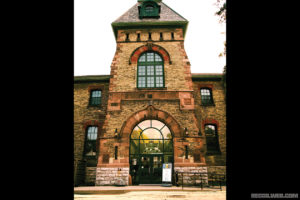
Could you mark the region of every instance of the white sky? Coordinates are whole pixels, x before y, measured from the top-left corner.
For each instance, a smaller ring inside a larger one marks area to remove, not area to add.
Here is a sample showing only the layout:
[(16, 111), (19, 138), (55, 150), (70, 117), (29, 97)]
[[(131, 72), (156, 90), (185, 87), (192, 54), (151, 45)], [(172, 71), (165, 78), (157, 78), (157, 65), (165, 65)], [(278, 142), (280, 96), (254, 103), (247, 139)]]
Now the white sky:
[[(111, 23), (123, 14), (135, 4), (138, 0), (112, 0), (108, 1), (98, 0), (74, 0), (74, 76), (87, 75), (110, 75), (110, 67), (116, 48), (116, 43), (111, 25)], [(222, 73), (226, 60), (224, 57), (217, 57), (224, 49), (224, 42), (226, 38), (225, 29), (225, 24), (219, 24), (219, 17), (214, 14), (218, 10), (214, 4), (217, 0), (163, 0), (164, 3), (189, 21), (185, 39), (185, 49), (191, 64), (191, 73)]]

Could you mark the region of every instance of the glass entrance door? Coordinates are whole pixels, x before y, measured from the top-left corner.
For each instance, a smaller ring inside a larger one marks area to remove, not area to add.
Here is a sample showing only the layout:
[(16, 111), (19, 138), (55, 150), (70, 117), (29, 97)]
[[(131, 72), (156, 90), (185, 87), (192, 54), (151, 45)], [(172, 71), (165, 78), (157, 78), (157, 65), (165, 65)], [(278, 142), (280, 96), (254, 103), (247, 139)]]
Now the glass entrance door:
[(169, 128), (163, 123), (157, 120), (145, 120), (136, 125), (131, 134), (130, 139), (130, 150), (129, 154), (130, 156), (129, 160), (130, 164), (130, 174), (132, 178), (132, 185), (145, 184), (158, 184), (162, 183), (162, 168), (163, 162), (169, 162), (173, 163), (173, 138)]
[(141, 155), (140, 160), (140, 170), (139, 168), (140, 175), (139, 173), (140, 180), (140, 184), (160, 184), (162, 181), (162, 170), (163, 156), (161, 155), (156, 155), (158, 154), (154, 155)]

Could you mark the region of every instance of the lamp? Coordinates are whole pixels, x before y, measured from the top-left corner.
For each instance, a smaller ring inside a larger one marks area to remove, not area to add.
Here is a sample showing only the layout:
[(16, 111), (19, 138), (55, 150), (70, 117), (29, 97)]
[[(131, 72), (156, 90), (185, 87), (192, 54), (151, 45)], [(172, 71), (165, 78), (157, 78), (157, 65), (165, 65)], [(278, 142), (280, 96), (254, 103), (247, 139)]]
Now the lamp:
[(187, 137), (189, 133), (188, 134), (188, 129), (186, 127), (184, 130), (184, 137)]
[(200, 129), (199, 128), (198, 136), (202, 136), (202, 133)]
[(120, 138), (120, 134), (118, 132), (117, 127), (115, 130), (114, 137), (118, 139)]

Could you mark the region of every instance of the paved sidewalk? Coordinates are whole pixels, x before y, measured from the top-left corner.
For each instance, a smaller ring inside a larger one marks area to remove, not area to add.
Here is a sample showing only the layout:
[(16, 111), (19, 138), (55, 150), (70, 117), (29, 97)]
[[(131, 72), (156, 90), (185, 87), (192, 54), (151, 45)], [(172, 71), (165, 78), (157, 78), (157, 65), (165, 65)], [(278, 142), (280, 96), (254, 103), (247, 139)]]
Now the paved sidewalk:
[[(77, 194), (94, 194), (101, 193), (99, 194), (108, 193), (114, 193), (114, 194), (127, 192), (130, 191), (221, 191), (218, 187), (212, 188), (205, 188), (201, 189), (200, 187), (179, 187), (173, 186), (169, 187), (157, 186), (144, 186), (138, 185), (140, 186), (104, 186), (78, 187), (74, 187), (74, 193)], [(223, 186), (222, 187), (222, 191), (225, 191), (227, 187)]]
[(75, 194), (74, 197), (75, 200), (97, 200), (95, 199), (104, 200), (173, 200), (177, 199), (184, 200), (226, 200), (226, 191), (125, 191), (124, 193), (120, 194)]
[(169, 200), (178, 199), (189, 200), (187, 199), (196, 200), (226, 200), (226, 187), (222, 187), (222, 191), (219, 189), (202, 188), (204, 189), (202, 191), (201, 188), (189, 187), (184, 187), (184, 188), (172, 186), (173, 187), (151, 186), (125, 186), (121, 187), (113, 186), (96, 186), (92, 187), (74, 187), (74, 200), (94, 200), (98, 199), (103, 200), (161, 200)]

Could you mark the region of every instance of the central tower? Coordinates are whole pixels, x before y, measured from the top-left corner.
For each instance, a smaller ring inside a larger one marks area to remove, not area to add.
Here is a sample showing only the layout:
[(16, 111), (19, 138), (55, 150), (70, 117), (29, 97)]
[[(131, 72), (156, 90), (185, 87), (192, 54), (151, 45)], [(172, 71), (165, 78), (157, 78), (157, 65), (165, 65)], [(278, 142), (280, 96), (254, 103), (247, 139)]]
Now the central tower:
[[(143, 177), (143, 173), (136, 173), (144, 167), (142, 161), (150, 159), (153, 170), (155, 159), (161, 163), (168, 162), (173, 164), (173, 169), (191, 168), (205, 171), (204, 147), (202, 139), (198, 134), (200, 128), (195, 116), (193, 88), (189, 61), (184, 48), (184, 40), (188, 21), (165, 4), (160, 0), (139, 0), (136, 4), (111, 24), (117, 44), (116, 51), (111, 66), (107, 112), (99, 140), (99, 150), (96, 178), (96, 185), (131, 184), (139, 184)], [(161, 140), (167, 140), (169, 147), (167, 151), (165, 147), (161, 149), (155, 142), (155, 129), (158, 135), (159, 131), (169, 130)], [(137, 148), (137, 144), (141, 145), (141, 139), (142, 135), (132, 136), (133, 133), (144, 134), (149, 139), (149, 144), (143, 141), (143, 152), (139, 152), (141, 148)], [(145, 122), (151, 123), (144, 129), (137, 126)], [(162, 125), (161, 129), (154, 126), (152, 122)], [(158, 172), (156, 181), (161, 179)], [(152, 151), (150, 147), (155, 147), (157, 151)], [(160, 171), (159, 165), (156, 165), (156, 170)], [(108, 176), (107, 172), (113, 175)], [(153, 128), (153, 133), (149, 130)]]

